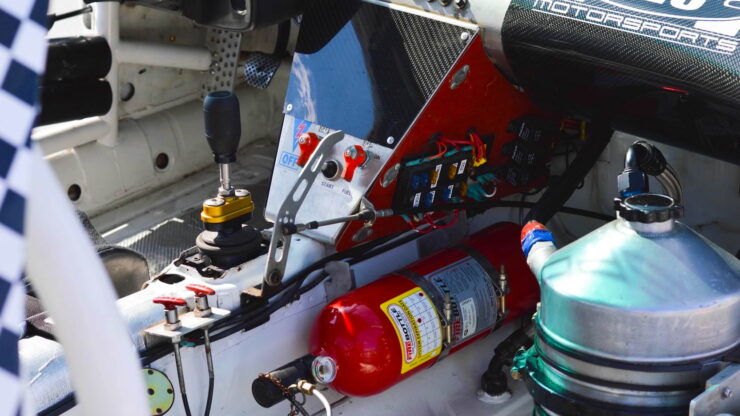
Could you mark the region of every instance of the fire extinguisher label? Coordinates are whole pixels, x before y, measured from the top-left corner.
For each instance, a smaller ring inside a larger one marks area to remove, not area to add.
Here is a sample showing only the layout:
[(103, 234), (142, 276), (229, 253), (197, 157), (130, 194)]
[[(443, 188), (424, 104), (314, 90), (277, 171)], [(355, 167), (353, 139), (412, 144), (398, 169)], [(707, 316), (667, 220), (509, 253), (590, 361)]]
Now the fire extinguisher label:
[(405, 373), (439, 355), (442, 349), (442, 338), (441, 323), (432, 302), (424, 291), (419, 288), (414, 288), (382, 304), (381, 308), (395, 328), (400, 344), (402, 356), (402, 363), (401, 374)]
[(472, 298), (468, 298), (460, 303), (461, 316), (462, 320), (462, 333), (461, 335), (463, 339), (468, 337), (472, 335), (476, 332), (477, 323), (477, 319), (475, 302)]

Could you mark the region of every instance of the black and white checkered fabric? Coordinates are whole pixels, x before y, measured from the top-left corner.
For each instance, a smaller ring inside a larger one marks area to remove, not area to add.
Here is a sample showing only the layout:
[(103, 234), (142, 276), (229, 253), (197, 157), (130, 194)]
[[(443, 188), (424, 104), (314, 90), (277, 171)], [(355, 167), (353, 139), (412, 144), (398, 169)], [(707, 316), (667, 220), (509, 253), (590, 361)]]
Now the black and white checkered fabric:
[(25, 200), (29, 193), (30, 175), (30, 134), (37, 112), (38, 79), (45, 66), (47, 42), (45, 38), (48, 0), (0, 0), (0, 251), (0, 358), (0, 416), (17, 416), (20, 412), (22, 397), (22, 382), (19, 372), (18, 340), (23, 328), (25, 291), (21, 279), (25, 261), (24, 224)]

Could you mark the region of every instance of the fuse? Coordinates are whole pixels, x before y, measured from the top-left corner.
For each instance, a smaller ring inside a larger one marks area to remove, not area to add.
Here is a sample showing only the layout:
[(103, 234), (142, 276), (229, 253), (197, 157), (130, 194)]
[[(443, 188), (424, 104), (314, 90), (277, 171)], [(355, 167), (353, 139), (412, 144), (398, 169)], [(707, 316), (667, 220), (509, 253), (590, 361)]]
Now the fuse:
[(424, 204), (427, 208), (433, 204), (435, 195), (435, 191), (431, 191), (425, 195), (425, 199)]
[(453, 163), (455, 164), (450, 165), (448, 169), (447, 174), (448, 178), (452, 180), (453, 179), (457, 176), (458, 168), (458, 163)]

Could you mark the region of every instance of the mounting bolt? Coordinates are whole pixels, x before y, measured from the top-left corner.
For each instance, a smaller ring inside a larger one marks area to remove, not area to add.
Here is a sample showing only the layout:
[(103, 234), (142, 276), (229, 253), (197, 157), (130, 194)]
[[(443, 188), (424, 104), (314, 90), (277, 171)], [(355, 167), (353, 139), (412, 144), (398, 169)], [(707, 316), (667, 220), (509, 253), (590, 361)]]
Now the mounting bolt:
[(467, 42), (470, 38), (470, 33), (466, 31), (463, 31), (460, 36), (461, 40)]
[(282, 281), (282, 277), (280, 273), (276, 270), (272, 270), (268, 275), (266, 280), (269, 285), (272, 286), (277, 286)]
[(468, 0), (454, 0), (454, 4), (456, 8), (460, 10), (465, 9), (468, 5)]
[(721, 394), (723, 399), (726, 399), (731, 397), (733, 393), (731, 389), (726, 387), (722, 390), (722, 394)]

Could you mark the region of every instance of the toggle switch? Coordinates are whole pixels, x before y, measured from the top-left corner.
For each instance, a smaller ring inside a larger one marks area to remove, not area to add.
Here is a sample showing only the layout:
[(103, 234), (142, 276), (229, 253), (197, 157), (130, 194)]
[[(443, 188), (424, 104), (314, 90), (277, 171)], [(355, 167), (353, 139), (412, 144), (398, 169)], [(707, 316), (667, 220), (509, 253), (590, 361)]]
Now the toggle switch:
[(189, 284), (185, 288), (195, 293), (195, 299), (196, 309), (194, 312), (195, 316), (201, 317), (205, 317), (211, 315), (211, 309), (209, 305), (208, 298), (207, 296), (215, 295), (215, 290), (207, 286), (200, 284)]
[(347, 148), (344, 153), (345, 167), (342, 177), (344, 179), (351, 182), (356, 169), (365, 165), (368, 160), (368, 154), (361, 145), (354, 145)]
[(162, 305), (164, 306), (166, 322), (165, 325), (165, 329), (170, 330), (175, 330), (180, 328), (181, 324), (178, 316), (177, 307), (186, 305), (186, 301), (184, 299), (175, 297), (168, 297), (165, 296), (161, 297), (157, 297), (152, 300), (153, 303)]
[(303, 167), (307, 163), (311, 156), (318, 146), (320, 139), (315, 133), (309, 132), (300, 135), (298, 142), (300, 154), (296, 163), (299, 166)]

